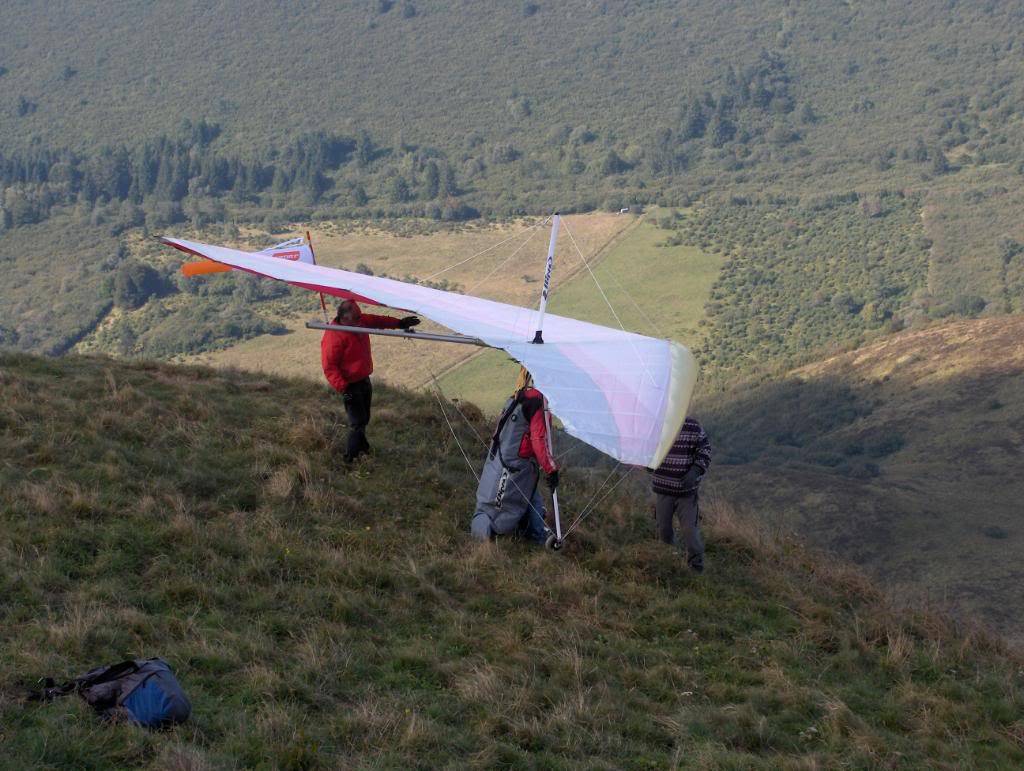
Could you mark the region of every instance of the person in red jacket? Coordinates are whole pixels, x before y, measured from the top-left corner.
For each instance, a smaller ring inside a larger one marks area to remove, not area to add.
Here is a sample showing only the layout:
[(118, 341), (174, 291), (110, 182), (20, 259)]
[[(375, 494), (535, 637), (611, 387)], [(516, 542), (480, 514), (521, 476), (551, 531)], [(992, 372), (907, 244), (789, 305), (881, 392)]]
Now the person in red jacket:
[[(342, 395), (350, 428), (344, 458), (346, 462), (351, 462), (371, 448), (364, 432), (370, 420), (372, 396), (372, 386), (369, 377), (373, 370), (373, 365), (369, 335), (349, 331), (325, 330), (321, 342), (321, 357), (323, 371), (330, 385)], [(363, 314), (355, 301), (346, 299), (340, 303), (333, 324), (382, 329), (408, 329), (420, 323), (419, 317), (409, 316), (400, 319), (388, 316)]]
[(535, 543), (544, 544), (548, 534), (544, 519), (545, 512), (537, 484), (542, 471), (551, 490), (558, 486), (559, 469), (550, 452), (543, 394), (531, 385), (527, 371), (522, 370), (516, 390), (503, 410), (492, 438), (478, 484), (476, 508), (471, 524), (471, 534), (478, 540), (487, 540), (496, 535), (516, 533)]

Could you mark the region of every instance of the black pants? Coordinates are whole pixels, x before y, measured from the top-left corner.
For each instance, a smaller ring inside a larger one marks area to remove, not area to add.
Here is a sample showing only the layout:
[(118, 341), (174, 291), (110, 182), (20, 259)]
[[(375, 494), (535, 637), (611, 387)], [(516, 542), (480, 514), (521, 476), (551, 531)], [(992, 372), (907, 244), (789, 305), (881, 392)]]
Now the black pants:
[(688, 565), (697, 569), (703, 569), (704, 553), (704, 544), (699, 525), (698, 493), (694, 492), (690, 495), (678, 497), (661, 494), (656, 494), (656, 525), (658, 537), (665, 543), (675, 544), (676, 540), (673, 525), (673, 517), (678, 516), (681, 527)]
[(346, 395), (351, 395), (345, 404), (349, 427), (349, 431), (344, 459), (348, 462), (355, 460), (358, 456), (370, 450), (370, 446), (366, 437), (365, 430), (371, 418), (372, 386), (369, 377), (348, 385), (345, 391)]

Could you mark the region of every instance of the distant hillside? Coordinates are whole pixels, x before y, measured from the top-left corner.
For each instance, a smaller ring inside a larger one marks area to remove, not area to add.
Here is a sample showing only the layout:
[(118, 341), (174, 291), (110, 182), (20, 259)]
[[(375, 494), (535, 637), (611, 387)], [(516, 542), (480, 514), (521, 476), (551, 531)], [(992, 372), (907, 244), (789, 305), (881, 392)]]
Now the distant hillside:
[(843, 189), (867, 179), (900, 180), (964, 165), (1024, 162), (1024, 123), (1022, 13), (1018, 3), (834, 2), (640, 1), (613, 3), (383, 0), (316, 6), (234, 2), (200, 5), (134, 2), (19, 3), (7, 9), (0, 37), (0, 179), (37, 182), (54, 177), (54, 188), (82, 177), (116, 193), (119, 146), (132, 156), (140, 194), (147, 195), (164, 156), (168, 183), (156, 186), (157, 199), (218, 194), (292, 193), (293, 204), (307, 208), (428, 207), (440, 190), (468, 192), (471, 205), (501, 212), (607, 205), (633, 197), (679, 196), (728, 184), (792, 182), (817, 189)]
[[(897, 613), (861, 575), (743, 522), (723, 500), (708, 500), (709, 571), (697, 579), (684, 571), (679, 556), (652, 540), (647, 503), (637, 489), (611, 495), (558, 556), (513, 542), (474, 547), (466, 534), (474, 484), (431, 399), (381, 387), (371, 435), (377, 454), (349, 471), (339, 463), (340, 402), (309, 382), (97, 358), (46, 359), (0, 353), (0, 597), (0, 755), (10, 767), (138, 768), (537, 767), (1017, 767), (1024, 763), (1021, 662), (992, 637), (958, 628), (941, 615)], [(46, 675), (68, 676), (130, 654), (169, 658), (195, 705), (192, 723), (162, 733), (101, 724), (75, 696), (46, 706), (19, 703), (19, 687)], [(593, 491), (586, 470), (574, 469), (565, 476), (563, 501), (572, 510)]]
[[(751, 105), (769, 107), (768, 116), (790, 117), (793, 130), (841, 136), (857, 148), (872, 149), (872, 142), (912, 140), (948, 117), (966, 141), (978, 127), (1020, 120), (1021, 7), (1016, 3), (863, 3), (711, 2), (589, 2), (531, 3), (366, 0), (318, 7), (286, 7), (270, 2), (228, 3), (199, 7), (183, 3), (152, 4), (129, 0), (113, 7), (105, 3), (17, 3), (8, 9), (0, 43), (5, 100), (0, 132), (7, 145), (27, 145), (32, 138), (80, 149), (156, 136), (186, 117), (223, 123), (234, 146), (256, 148), (310, 131), (367, 129), (375, 135), (453, 149), (478, 133), (488, 142), (517, 137), (530, 149), (563, 124), (627, 142), (649, 126), (679, 127), (680, 111), (704, 93), (749, 96)], [(761, 61), (773, 62), (744, 81), (744, 70)], [(737, 132), (751, 129), (740, 120)]]
[[(665, 222), (666, 240), (728, 258), (709, 303), (701, 360), (727, 376), (862, 342), (930, 319), (1021, 312), (1024, 298), (1024, 102), (1022, 10), (1017, 3), (741, 2), (462, 2), (369, 0), (330, 6), (222, 3), (200, 7), (181, 3), (19, 3), (6, 9), (0, 32), (0, 334), (0, 344), (38, 352), (61, 353), (106, 321), (116, 348), (163, 356), (214, 348), (286, 328), (249, 304), (287, 299), (248, 285), (244, 305), (223, 282), (215, 289), (234, 302), (204, 307), (181, 324), (182, 298), (149, 305), (146, 300), (174, 294), (177, 284), (138, 265), (140, 236), (189, 229), (234, 243), (240, 229), (272, 234), (305, 229), (305, 223), (409, 222), (452, 228), (481, 218), (661, 205), (687, 214)], [(71, 312), (40, 317), (51, 302)], [(123, 320), (124, 301), (144, 319)], [(80, 262), (84, 281), (64, 280)]]
[(901, 334), (761, 382), (741, 384), (703, 397), (697, 411), (704, 416), (718, 448), (716, 478), (721, 489), (750, 503), (764, 520), (795, 532), (860, 564), (896, 590), (927, 597), (977, 614), (1018, 639), (1024, 639), (1019, 560), (1024, 529), (1024, 483), (1019, 474), (1024, 458), (1024, 316), (951, 323)]

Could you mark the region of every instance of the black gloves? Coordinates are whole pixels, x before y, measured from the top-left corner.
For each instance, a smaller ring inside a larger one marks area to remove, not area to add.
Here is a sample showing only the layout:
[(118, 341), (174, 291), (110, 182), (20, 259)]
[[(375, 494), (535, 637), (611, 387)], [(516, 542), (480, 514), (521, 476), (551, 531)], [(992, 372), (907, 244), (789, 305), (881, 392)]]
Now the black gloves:
[(407, 316), (399, 320), (398, 325), (399, 329), (407, 330), (415, 326), (420, 324), (420, 319), (415, 316)]
[(554, 491), (558, 487), (559, 481), (559, 472), (557, 469), (546, 475), (546, 481), (548, 486), (550, 490)]

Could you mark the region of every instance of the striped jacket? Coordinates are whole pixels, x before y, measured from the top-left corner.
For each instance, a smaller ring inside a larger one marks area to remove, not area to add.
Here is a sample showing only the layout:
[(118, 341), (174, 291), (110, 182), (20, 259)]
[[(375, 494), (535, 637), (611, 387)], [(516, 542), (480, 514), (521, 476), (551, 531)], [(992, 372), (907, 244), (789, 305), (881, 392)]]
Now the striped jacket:
[[(710, 466), (712, 454), (709, 438), (699, 422), (691, 417), (687, 417), (676, 439), (661, 465), (652, 474), (652, 486), (655, 493), (679, 497), (691, 494), (697, 491), (701, 479)], [(686, 474), (694, 469), (696, 473)]]

